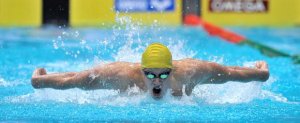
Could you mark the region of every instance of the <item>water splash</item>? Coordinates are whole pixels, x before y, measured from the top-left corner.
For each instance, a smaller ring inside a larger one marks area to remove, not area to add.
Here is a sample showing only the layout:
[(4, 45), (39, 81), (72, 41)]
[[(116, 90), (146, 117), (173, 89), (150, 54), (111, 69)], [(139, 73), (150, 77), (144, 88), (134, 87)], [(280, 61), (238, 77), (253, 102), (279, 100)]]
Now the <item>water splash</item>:
[(209, 59), (209, 61), (215, 62), (219, 64), (223, 64), (224, 62), (224, 56), (210, 56)]
[(20, 80), (8, 81), (3, 78), (2, 79), (0, 75), (0, 87), (11, 87), (20, 85), (24, 85), (25, 83), (24, 82)]
[[(124, 16), (120, 17), (117, 13), (116, 22), (117, 23), (113, 28), (111, 37), (103, 37), (103, 39), (95, 39), (94, 34), (90, 34), (85, 36), (80, 31), (64, 30), (57, 38), (53, 40), (53, 48), (56, 50), (62, 49), (66, 54), (75, 58), (81, 57), (82, 55), (91, 53), (94, 57), (86, 61), (94, 61), (95, 64), (99, 64), (101, 65), (115, 61), (139, 62), (141, 58), (141, 54), (146, 47), (155, 40), (151, 37), (146, 40), (141, 40), (141, 36), (147, 28), (142, 27), (143, 25), (137, 21), (132, 21), (132, 18)], [(264, 85), (269, 85), (276, 80), (271, 78), (266, 83), (254, 82), (246, 83), (230, 82), (220, 85), (200, 85), (196, 86), (191, 96), (184, 95), (180, 98), (172, 97), (169, 91), (162, 101), (158, 101), (163, 103), (181, 105), (199, 105), (199, 100), (209, 104), (234, 104), (251, 102), (256, 99), (268, 99), (281, 102), (288, 102), (287, 98), (279, 94), (274, 93), (270, 91), (261, 89)], [(121, 94), (116, 90), (102, 90), (86, 91), (74, 88), (76, 89), (62, 90), (46, 89), (34, 90), (34, 92), (24, 95), (6, 98), (8, 101), (16, 103), (29, 102), (50, 101), (68, 103), (108, 105), (116, 105), (120, 106), (131, 105), (140, 105), (146, 103), (158, 102), (153, 100), (150, 95), (135, 88), (129, 88), (125, 94)], [(160, 41), (168, 46), (175, 60), (194, 57), (198, 52), (187, 49), (186, 42), (187, 41), (174, 38), (165, 41), (161, 41), (165, 38), (157, 34), (154, 35), (159, 38), (154, 41)], [(80, 71), (91, 66), (81, 62), (75, 62), (79, 64), (83, 63), (79, 67), (65, 62), (58, 62), (46, 64), (47, 67), (54, 68), (53, 71), (71, 71), (76, 70)], [(210, 56), (208, 60), (222, 64), (224, 61), (224, 56)], [(161, 31), (161, 27), (158, 27), (157, 20), (150, 28), (153, 32), (157, 32)], [(113, 59), (102, 59), (100, 55), (108, 55), (113, 57)], [(245, 62), (244, 65), (249, 67), (253, 66), (254, 62)], [(5, 81), (0, 79), (0, 85), (6, 85)], [(103, 54), (104, 51), (109, 51), (109, 54)], [(147, 31), (145, 32), (149, 33), (152, 31)], [(92, 51), (99, 51), (95, 53)]]
[(3, 78), (0, 78), (0, 86), (2, 86), (6, 87), (10, 85), (10, 84), (6, 82)]
[(24, 103), (41, 102), (45, 102), (50, 101), (66, 103), (90, 104), (107, 105), (115, 105), (124, 106), (128, 104), (134, 104), (134, 102), (140, 102), (139, 100), (143, 99), (144, 97), (141, 91), (135, 88), (131, 88), (125, 93), (119, 94), (121, 93), (117, 90), (109, 90), (105, 89), (99, 90), (87, 91), (76, 88), (72, 89), (65, 90), (45, 89), (38, 89), (33, 91), (35, 92), (24, 95), (12, 97), (7, 97), (6, 100), (10, 102), (17, 103)]
[(193, 58), (197, 53), (197, 52), (190, 50), (185, 46), (185, 42), (180, 40), (178, 41), (176, 41), (176, 43), (171, 42), (167, 47), (169, 48), (172, 54), (172, 58), (175, 60), (178, 60), (186, 58)]
[(46, 88), (47, 89), (38, 89), (31, 93), (25, 95), (17, 96), (5, 97), (6, 102), (21, 103), (49, 102), (47, 101), (66, 103), (89, 104), (101, 105), (102, 106), (108, 105), (117, 106), (140, 105), (148, 104), (183, 105), (202, 105), (203, 103), (210, 104), (235, 104), (246, 103), (250, 102), (254, 100), (263, 100), (267, 99), (279, 102), (288, 103), (297, 103), (288, 101), (287, 98), (280, 94), (277, 94), (267, 90), (263, 90), (262, 87), (266, 84), (272, 83), (277, 79), (271, 78), (265, 83), (257, 82), (246, 83), (230, 82), (225, 84), (217, 85), (197, 85), (194, 90), (191, 96), (184, 95), (180, 98), (172, 96), (170, 90), (168, 90), (166, 95), (160, 100), (154, 100), (149, 93), (141, 90), (135, 86), (127, 89), (127, 91), (123, 93), (117, 90), (111, 90), (105, 89), (88, 91), (79, 89), (77, 88), (65, 90), (58, 90)]
[(67, 103), (88, 104), (92, 104), (104, 106), (106, 105), (119, 106), (137, 105), (150, 104), (159, 104), (157, 103), (165, 104), (188, 105), (196, 105), (196, 104), (192, 97), (189, 97), (185, 95), (181, 98), (172, 97), (169, 89), (166, 95), (162, 100), (156, 100), (152, 98), (148, 92), (143, 92), (137, 87), (133, 87), (128, 89), (125, 93), (121, 93), (117, 90), (108, 90), (106, 89), (89, 91), (81, 90), (77, 88), (73, 89), (66, 90), (44, 89), (38, 89), (31, 93), (24, 95), (7, 97), (4, 99), (8, 102), (17, 103), (24, 103), (47, 102), (54, 102)]
[(233, 82), (229, 82), (221, 85), (200, 85), (195, 87), (195, 93), (194, 91), (195, 96), (203, 100), (208, 103), (224, 104), (227, 103), (243, 103), (252, 101), (254, 99), (259, 96), (261, 89), (261, 83), (256, 82), (248, 83), (241, 83)]
[[(122, 38), (124, 39), (121, 39), (126, 41), (118, 50), (113, 56), (116, 62), (117, 61), (118, 61), (139, 62), (141, 58), (141, 55), (143, 51), (149, 44), (153, 42), (153, 39), (150, 38), (150, 41), (142, 41), (140, 38), (140, 32), (144, 30), (148, 30), (149, 28), (147, 27), (142, 27), (142, 25), (137, 21), (133, 22), (131, 18), (126, 16), (120, 17), (117, 16), (117, 23), (119, 23), (119, 25), (113, 28), (114, 32), (114, 39), (118, 39)], [(172, 53), (173, 59), (178, 60), (178, 59), (189, 58), (196, 56), (196, 52), (190, 50), (186, 47), (185, 46), (185, 41), (181, 40), (168, 38), (166, 41), (161, 41), (163, 37), (159, 36), (158, 36), (160, 41), (165, 44), (169, 48)], [(150, 26), (150, 29), (154, 32), (158, 32), (162, 29), (158, 25), (156, 21)], [(124, 32), (120, 30), (122, 28), (120, 27), (125, 27)], [(124, 37), (120, 36), (125, 32)]]
[(287, 98), (280, 94), (277, 94), (268, 90), (263, 90), (262, 87), (270, 84), (276, 81), (273, 77), (269, 77), (271, 78), (266, 82), (262, 83), (263, 82), (253, 82), (245, 83), (233, 82), (229, 82), (224, 84), (216, 85), (197, 85), (194, 90), (193, 94), (198, 98), (203, 101), (210, 104), (230, 104), (247, 103), (257, 99), (261, 99), (261, 100), (265, 99), (269, 99), (275, 101), (287, 103), (288, 102)]

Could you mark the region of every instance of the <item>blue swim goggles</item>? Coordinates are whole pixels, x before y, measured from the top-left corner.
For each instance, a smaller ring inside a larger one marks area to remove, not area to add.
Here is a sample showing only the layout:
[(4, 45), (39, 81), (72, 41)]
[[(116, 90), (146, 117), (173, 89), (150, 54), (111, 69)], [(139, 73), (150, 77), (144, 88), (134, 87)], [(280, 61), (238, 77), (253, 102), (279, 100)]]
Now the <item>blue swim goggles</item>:
[(159, 74), (159, 75), (154, 74), (154, 73), (148, 71), (144, 71), (144, 73), (148, 79), (153, 79), (157, 78), (162, 79), (167, 79), (171, 71), (164, 72)]

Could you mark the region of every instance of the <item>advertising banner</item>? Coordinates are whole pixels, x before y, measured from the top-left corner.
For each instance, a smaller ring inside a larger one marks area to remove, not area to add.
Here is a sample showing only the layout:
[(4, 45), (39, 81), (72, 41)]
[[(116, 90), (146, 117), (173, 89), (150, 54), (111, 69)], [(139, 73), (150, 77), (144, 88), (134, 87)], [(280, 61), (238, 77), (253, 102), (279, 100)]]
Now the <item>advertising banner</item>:
[(115, 0), (115, 10), (121, 12), (171, 12), (175, 10), (175, 1), (173, 0)]
[(209, 11), (212, 12), (219, 12), (219, 13), (223, 12), (240, 13), (257, 13), (268, 12), (269, 6), (268, 8), (269, 2), (269, 0), (210, 0), (209, 3)]

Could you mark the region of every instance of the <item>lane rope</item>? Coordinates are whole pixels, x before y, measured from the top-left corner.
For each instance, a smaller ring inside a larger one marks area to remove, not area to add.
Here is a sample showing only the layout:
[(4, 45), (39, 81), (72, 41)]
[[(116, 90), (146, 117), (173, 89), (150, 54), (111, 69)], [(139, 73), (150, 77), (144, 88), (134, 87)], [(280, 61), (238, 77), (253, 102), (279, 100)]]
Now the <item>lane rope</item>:
[(270, 57), (288, 57), (292, 59), (295, 64), (300, 64), (300, 54), (296, 55), (291, 55), (278, 50), (262, 44), (256, 42), (246, 38), (246, 37), (243, 36), (213, 24), (206, 21), (195, 15), (186, 15), (184, 19), (184, 23), (185, 25), (194, 26), (199, 26), (203, 28), (210, 36), (215, 36), (219, 37), (225, 41), (236, 44), (241, 45), (247, 45), (258, 50), (263, 54)]

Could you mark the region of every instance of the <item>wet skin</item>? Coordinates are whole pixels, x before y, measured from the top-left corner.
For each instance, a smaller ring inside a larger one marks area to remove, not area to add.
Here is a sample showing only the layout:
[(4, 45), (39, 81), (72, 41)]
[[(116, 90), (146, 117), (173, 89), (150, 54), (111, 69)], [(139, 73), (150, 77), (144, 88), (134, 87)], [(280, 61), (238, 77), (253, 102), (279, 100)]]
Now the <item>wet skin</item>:
[[(31, 81), (34, 88), (50, 88), (59, 89), (80, 88), (85, 90), (102, 89), (117, 89), (122, 92), (126, 91), (128, 87), (132, 87), (136, 86), (145, 91), (151, 92), (152, 98), (159, 99), (163, 97), (168, 89), (171, 89), (172, 96), (182, 96), (183, 92), (190, 96), (194, 87), (199, 84), (222, 84), (231, 81), (245, 82), (258, 81), (265, 82), (269, 77), (269, 72), (267, 63), (263, 61), (257, 61), (254, 68), (241, 67), (235, 66), (223, 66), (216, 63), (193, 59), (185, 59), (181, 60), (173, 61), (173, 66), (169, 75), (166, 79), (158, 78), (152, 79), (147, 78), (144, 71), (151, 72), (156, 76), (169, 70), (166, 68), (152, 68), (142, 69), (140, 63), (116, 62), (92, 68), (91, 69), (79, 72), (72, 72), (48, 74), (44, 68), (37, 68), (33, 73)], [(184, 85), (186, 90), (182, 90)]]

